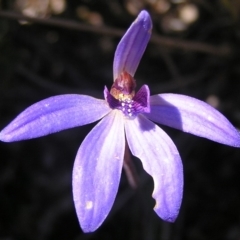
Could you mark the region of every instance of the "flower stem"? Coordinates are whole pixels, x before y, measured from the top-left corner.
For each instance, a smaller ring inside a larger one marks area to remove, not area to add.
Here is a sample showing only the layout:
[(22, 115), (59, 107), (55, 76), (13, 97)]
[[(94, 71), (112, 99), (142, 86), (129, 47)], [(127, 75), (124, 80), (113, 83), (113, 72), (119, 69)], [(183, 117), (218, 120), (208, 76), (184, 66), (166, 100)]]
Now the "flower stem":
[(125, 171), (126, 175), (127, 178), (130, 185), (133, 189), (137, 189), (137, 188), (139, 184), (139, 180), (137, 172), (135, 167), (132, 161), (132, 160), (128, 144), (126, 141), (124, 157), (123, 167)]

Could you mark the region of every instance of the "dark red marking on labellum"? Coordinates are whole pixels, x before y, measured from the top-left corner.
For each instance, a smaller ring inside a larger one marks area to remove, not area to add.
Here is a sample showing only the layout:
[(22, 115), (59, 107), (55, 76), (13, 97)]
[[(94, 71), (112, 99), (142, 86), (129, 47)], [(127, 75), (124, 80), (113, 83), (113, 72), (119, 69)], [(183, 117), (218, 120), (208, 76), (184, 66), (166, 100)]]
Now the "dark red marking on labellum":
[(111, 88), (110, 92), (112, 96), (119, 100), (127, 100), (132, 99), (135, 94), (136, 82), (134, 78), (128, 73), (126, 72), (124, 72), (120, 74), (114, 82)]
[(135, 96), (135, 91), (136, 83), (132, 76), (126, 72), (123, 72), (114, 82), (110, 91), (110, 93), (106, 87), (105, 86), (104, 92), (105, 98), (111, 108), (121, 110), (124, 114), (126, 116), (131, 117), (135, 117), (137, 114), (145, 112), (150, 112), (149, 100), (150, 94), (149, 89), (147, 85), (143, 85), (137, 93)]

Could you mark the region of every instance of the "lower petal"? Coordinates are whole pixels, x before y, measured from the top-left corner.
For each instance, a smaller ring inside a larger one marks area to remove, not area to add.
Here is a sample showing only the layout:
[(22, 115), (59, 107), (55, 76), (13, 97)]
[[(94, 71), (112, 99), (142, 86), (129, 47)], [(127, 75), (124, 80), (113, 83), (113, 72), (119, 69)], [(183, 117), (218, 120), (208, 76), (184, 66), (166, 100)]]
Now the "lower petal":
[(178, 215), (182, 199), (183, 183), (183, 172), (181, 159), (177, 150), (173, 142), (165, 132), (152, 122), (147, 119), (143, 116), (140, 115), (133, 120), (126, 120), (125, 127), (127, 141), (132, 154), (140, 159), (146, 172), (152, 176), (154, 181), (154, 187), (153, 196), (156, 201), (154, 209), (159, 216), (164, 220), (174, 222)]
[(76, 211), (81, 226), (84, 232), (91, 232), (96, 230), (103, 222), (111, 209), (117, 193), (122, 169), (125, 144), (123, 117), (122, 112), (115, 110), (100, 121), (87, 136), (84, 140), (79, 149), (75, 161), (73, 171), (73, 194)]

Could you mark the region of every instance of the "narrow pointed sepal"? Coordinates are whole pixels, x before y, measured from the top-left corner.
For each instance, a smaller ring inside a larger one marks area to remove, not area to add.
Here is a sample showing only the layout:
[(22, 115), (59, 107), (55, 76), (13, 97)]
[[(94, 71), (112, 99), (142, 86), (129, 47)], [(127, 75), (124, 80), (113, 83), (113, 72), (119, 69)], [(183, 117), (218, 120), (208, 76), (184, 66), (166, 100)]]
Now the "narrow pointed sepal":
[(145, 114), (146, 117), (158, 123), (166, 125), (183, 131), (189, 133), (202, 137), (227, 145), (235, 147), (240, 147), (240, 134), (228, 120), (218, 111), (206, 103), (197, 99), (188, 96), (176, 94), (158, 94), (150, 97), (150, 106), (151, 110), (150, 113)]
[(86, 137), (80, 147), (77, 154), (74, 165), (72, 182), (73, 188), (73, 195), (76, 211), (81, 227), (84, 232), (93, 232), (100, 226), (107, 216), (112, 207), (114, 201), (118, 190), (123, 163), (125, 144), (123, 115), (119, 110), (114, 110), (101, 120)]
[(106, 101), (98, 99), (84, 95), (71, 94), (67, 95), (61, 95), (53, 97), (48, 98), (32, 105), (25, 110), (20, 114), (6, 127), (0, 132), (0, 140), (6, 142), (10, 142), (34, 138), (43, 136), (66, 129), (84, 125), (96, 121), (100, 119), (104, 116), (111, 111), (111, 110)]
[(141, 11), (136, 19), (129, 28), (125, 34), (122, 38), (117, 47), (114, 58), (113, 68), (114, 82), (120, 74), (125, 71), (129, 73), (133, 77), (135, 73), (143, 54), (145, 50), (151, 35), (152, 25), (151, 17), (146, 10)]
[(178, 215), (182, 200), (183, 186), (183, 172), (181, 159), (177, 149), (168, 135), (160, 128), (155, 124), (144, 117), (144, 116), (139, 115), (134, 119), (130, 120), (126, 119), (125, 124), (125, 128), (127, 141), (132, 154), (140, 159), (146, 172), (153, 177), (154, 185), (153, 197), (156, 201), (156, 204), (154, 208), (155, 212), (165, 221), (174, 222)]

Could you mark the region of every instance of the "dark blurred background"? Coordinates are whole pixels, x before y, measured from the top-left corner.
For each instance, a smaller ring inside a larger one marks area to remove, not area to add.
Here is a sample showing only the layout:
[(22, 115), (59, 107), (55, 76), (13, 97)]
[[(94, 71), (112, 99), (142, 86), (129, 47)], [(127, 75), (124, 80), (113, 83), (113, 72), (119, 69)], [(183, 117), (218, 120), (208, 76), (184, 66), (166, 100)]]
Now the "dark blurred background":
[[(103, 86), (112, 87), (112, 68), (114, 52), (121, 36), (135, 18), (141, 9), (147, 9), (152, 16), (154, 27), (152, 37), (135, 76), (139, 88), (144, 83), (149, 85), (152, 94), (166, 92), (181, 93), (204, 100), (222, 112), (236, 127), (240, 127), (240, 0), (235, 0), (110, 0), (0, 0), (0, 130), (4, 127), (25, 108), (38, 101), (50, 96), (69, 93), (85, 94), (103, 98)], [(134, 160), (141, 181), (137, 190), (131, 188), (123, 171), (118, 195), (112, 210), (104, 223), (95, 233), (83, 234), (79, 225), (74, 208), (71, 189), (71, 175), (74, 159), (79, 146), (94, 124), (92, 124), (32, 140), (13, 143), (0, 143), (0, 240), (83, 240), (87, 239), (172, 240), (189, 239), (200, 240), (217, 239), (240, 240), (240, 149), (229, 147), (166, 127), (162, 128), (172, 137), (183, 159), (185, 183), (183, 201), (179, 217), (174, 224), (164, 222), (153, 212), (154, 202), (151, 196), (153, 189), (153, 179), (145, 173), (138, 158)]]

